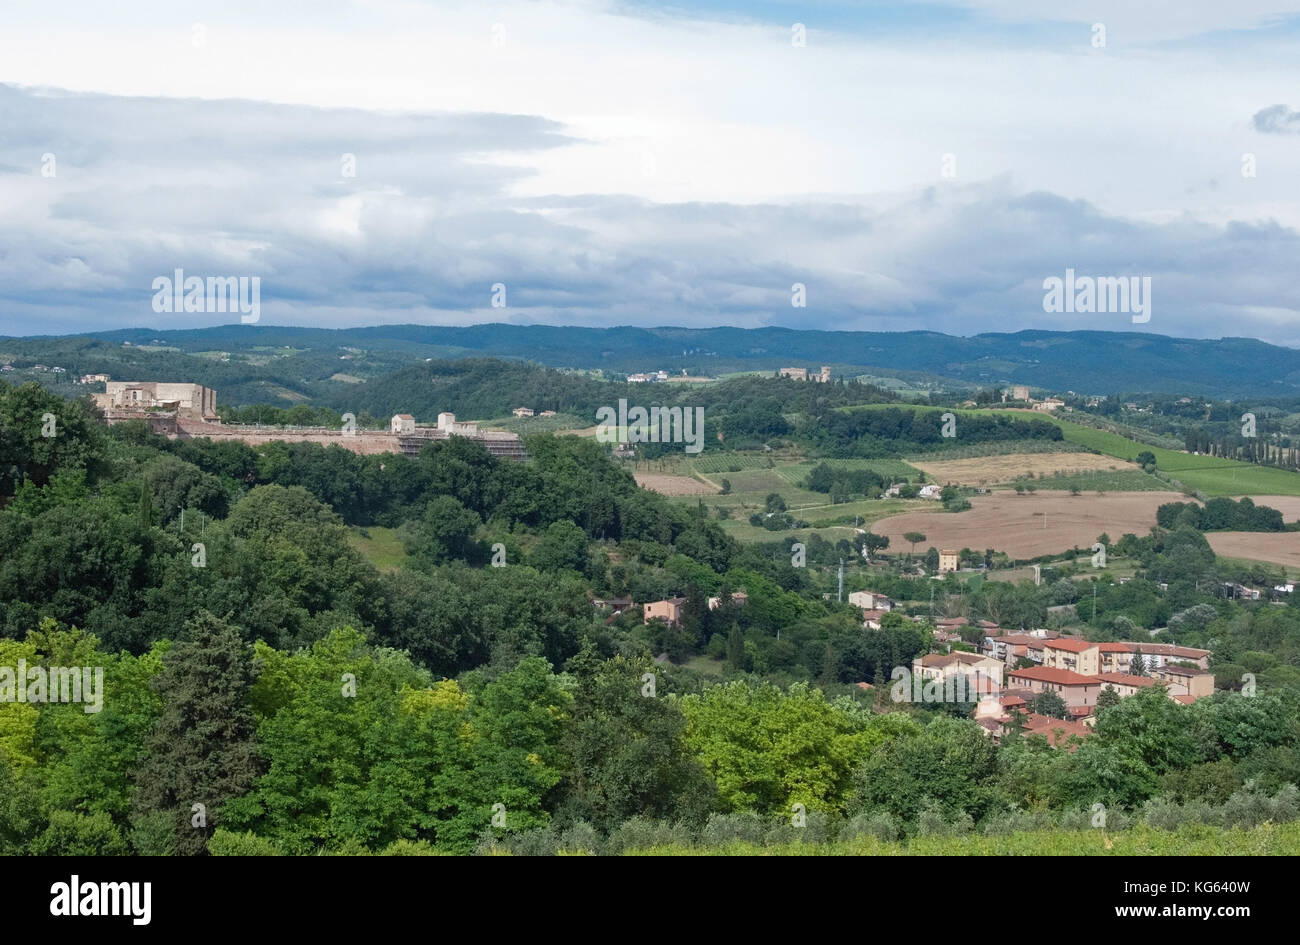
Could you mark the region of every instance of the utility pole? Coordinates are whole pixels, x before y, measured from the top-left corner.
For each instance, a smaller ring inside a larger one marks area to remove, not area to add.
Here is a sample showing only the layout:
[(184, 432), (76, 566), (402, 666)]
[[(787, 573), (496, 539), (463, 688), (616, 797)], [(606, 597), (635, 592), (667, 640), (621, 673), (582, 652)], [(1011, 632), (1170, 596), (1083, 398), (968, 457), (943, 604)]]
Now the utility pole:
[(843, 558), (839, 558), (838, 583), (838, 589), (837, 602), (842, 603), (843, 601), (843, 588), (844, 566)]
[(1093, 582), (1093, 596), (1092, 619), (1095, 623), (1096, 613), (1096, 595), (1097, 585), (1095, 579)]

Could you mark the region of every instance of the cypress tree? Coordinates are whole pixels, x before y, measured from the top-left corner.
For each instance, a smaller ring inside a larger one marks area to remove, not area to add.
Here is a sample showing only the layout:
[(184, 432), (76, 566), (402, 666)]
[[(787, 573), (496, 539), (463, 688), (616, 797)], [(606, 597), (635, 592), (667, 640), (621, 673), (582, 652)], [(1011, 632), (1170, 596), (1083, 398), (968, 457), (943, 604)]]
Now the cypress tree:
[(163, 658), (163, 671), (150, 683), (163, 701), (163, 710), (146, 740), (147, 756), (136, 778), (133, 807), (137, 820), (161, 812), (170, 817), (175, 829), (174, 849), (178, 854), (195, 855), (206, 853), (206, 844), (220, 820), (223, 803), (248, 791), (260, 772), (261, 762), (255, 739), (254, 719), (247, 703), (253, 676), (250, 656), (237, 630), (205, 611), (186, 625), (187, 639), (174, 645)]

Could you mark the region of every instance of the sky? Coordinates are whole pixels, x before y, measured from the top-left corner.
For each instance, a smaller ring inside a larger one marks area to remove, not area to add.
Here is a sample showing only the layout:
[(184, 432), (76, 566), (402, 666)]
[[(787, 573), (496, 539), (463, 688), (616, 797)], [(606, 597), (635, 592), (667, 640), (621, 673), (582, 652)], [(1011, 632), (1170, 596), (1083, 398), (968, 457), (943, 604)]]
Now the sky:
[[(260, 279), (259, 325), (467, 324), (481, 322), (946, 331), (957, 334), (1028, 329), (1146, 331), (1189, 337), (1245, 336), (1300, 347), (1300, 0), (950, 0), (946, 3), (842, 2), (696, 2), (329, 0), (54, 2), (0, 7), (0, 336), (131, 328), (190, 328), (241, 321), (238, 313), (154, 311), (155, 279), (173, 274)], [(1081, 276), (1151, 280), (1149, 321), (1122, 311), (1044, 311), (1045, 279)]]

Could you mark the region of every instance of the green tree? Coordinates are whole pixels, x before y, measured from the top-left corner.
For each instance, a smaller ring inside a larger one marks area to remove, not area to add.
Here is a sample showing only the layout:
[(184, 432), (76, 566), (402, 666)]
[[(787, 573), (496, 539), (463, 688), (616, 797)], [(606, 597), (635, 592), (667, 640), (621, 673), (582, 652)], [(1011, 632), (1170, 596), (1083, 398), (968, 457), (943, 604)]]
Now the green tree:
[[(145, 742), (148, 752), (136, 780), (134, 807), (137, 815), (165, 812), (174, 818), (176, 852), (190, 855), (203, 853), (212, 831), (221, 823), (223, 805), (249, 790), (260, 771), (261, 761), (256, 744), (252, 714), (247, 705), (252, 679), (251, 661), (237, 630), (205, 612), (186, 625), (185, 641), (176, 644), (162, 657), (162, 670), (152, 683), (162, 701), (162, 712)], [(196, 813), (195, 804), (205, 805)]]
[(1098, 717), (1105, 710), (1118, 704), (1121, 700), (1121, 698), (1113, 686), (1108, 684), (1099, 692), (1095, 706), (1094, 712)]
[(729, 668), (737, 672), (745, 670), (744, 634), (738, 623), (733, 623), (729, 632), (727, 640), (727, 661)]
[(539, 570), (546, 571), (567, 569), (585, 573), (588, 569), (588, 538), (585, 531), (572, 522), (563, 521), (551, 523), (530, 557), (530, 563)]
[(1035, 713), (1058, 719), (1067, 719), (1069, 715), (1068, 708), (1064, 700), (1059, 694), (1049, 691), (1044, 691), (1035, 696), (1029, 703), (1030, 709)]
[[(589, 650), (569, 664), (576, 677), (572, 723), (565, 737), (566, 752), (571, 761), (562, 809), (566, 818), (583, 819), (599, 829), (609, 829), (635, 816), (700, 822), (713, 803), (713, 789), (702, 767), (689, 750), (684, 738), (686, 722), (678, 702), (659, 690), (658, 670), (652, 666), (620, 657), (601, 662)], [(650, 695), (643, 677), (648, 673), (656, 674), (656, 689)]]

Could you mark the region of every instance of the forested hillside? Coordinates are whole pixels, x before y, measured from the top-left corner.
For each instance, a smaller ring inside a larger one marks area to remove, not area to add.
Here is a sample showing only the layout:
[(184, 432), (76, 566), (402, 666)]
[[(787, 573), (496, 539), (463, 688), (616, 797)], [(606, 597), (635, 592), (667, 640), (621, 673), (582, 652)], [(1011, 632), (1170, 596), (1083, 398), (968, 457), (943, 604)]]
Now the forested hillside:
[[(137, 423), (104, 428), (85, 409), (35, 386), (0, 387), (0, 665), (102, 667), (102, 705), (0, 700), (0, 853), (341, 853), (625, 851), (662, 846), (813, 842), (924, 846), (932, 838), (969, 833), (964, 843), (1061, 843), (1078, 849), (1100, 803), (1122, 842), (1190, 848), (1220, 834), (1232, 848), (1297, 852), (1293, 828), (1267, 837), (1237, 829), (1296, 819), (1300, 759), (1300, 607), (1221, 600), (1203, 592), (1222, 571), (1200, 532), (1184, 524), (1115, 542), (1115, 557), (1135, 563), (1134, 580), (1098, 582), (1098, 610), (1077, 628), (1097, 638), (1157, 639), (1213, 649), (1219, 692), (1185, 706), (1155, 687), (1099, 710), (1096, 732), (1075, 746), (1052, 747), (1041, 735), (1010, 735), (996, 744), (969, 717), (971, 705), (891, 701), (890, 672), (931, 649), (940, 608), (962, 606), (971, 640), (983, 618), (1010, 628), (1039, 625), (1049, 608), (1083, 599), (1075, 580), (969, 585), (898, 575), (879, 588), (910, 604), (921, 621), (896, 613), (868, 633), (856, 608), (836, 602), (829, 563), (860, 548), (809, 544), (808, 567), (794, 567), (788, 544), (740, 545), (691, 507), (642, 490), (591, 440), (543, 435), (528, 439), (529, 463), (496, 460), (467, 438), (431, 444), (418, 457), (364, 456), (311, 444), (246, 445), (164, 440)], [(593, 606), (592, 599), (629, 598), (636, 604), (680, 595), (684, 618), (676, 625)], [(368, 530), (396, 529), (403, 564), (382, 571), (356, 548)], [(483, 367), (469, 364), (460, 382), (480, 384)], [(806, 384), (799, 396), (842, 396)], [(936, 610), (920, 603), (937, 587)]]

